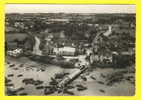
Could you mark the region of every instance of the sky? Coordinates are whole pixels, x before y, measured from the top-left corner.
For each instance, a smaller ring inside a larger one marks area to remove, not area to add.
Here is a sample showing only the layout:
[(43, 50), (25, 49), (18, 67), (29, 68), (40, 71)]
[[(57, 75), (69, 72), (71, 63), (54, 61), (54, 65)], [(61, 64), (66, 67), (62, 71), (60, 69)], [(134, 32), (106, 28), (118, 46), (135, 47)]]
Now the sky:
[(135, 13), (136, 11), (136, 6), (134, 5), (68, 5), (52, 4), (7, 4), (5, 10), (6, 13)]

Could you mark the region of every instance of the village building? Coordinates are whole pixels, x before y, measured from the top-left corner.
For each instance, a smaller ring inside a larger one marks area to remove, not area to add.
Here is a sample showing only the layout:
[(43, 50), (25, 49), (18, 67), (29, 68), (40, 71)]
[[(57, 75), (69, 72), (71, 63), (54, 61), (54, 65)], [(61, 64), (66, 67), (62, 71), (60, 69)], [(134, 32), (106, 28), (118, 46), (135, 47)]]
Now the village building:
[(76, 48), (72, 47), (63, 47), (59, 48), (54, 48), (54, 51), (53, 51), (56, 55), (69, 56), (75, 56), (76, 52)]

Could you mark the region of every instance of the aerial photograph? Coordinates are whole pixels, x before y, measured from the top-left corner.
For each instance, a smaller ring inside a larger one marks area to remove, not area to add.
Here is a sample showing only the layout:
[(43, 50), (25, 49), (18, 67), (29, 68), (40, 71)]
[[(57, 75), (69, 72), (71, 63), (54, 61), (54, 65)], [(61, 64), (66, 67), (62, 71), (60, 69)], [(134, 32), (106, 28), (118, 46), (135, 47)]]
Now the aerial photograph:
[(4, 65), (5, 73), (5, 92), (4, 90), (6, 96), (135, 96), (135, 78), (136, 70), (135, 65), (135, 61), (136, 22), (136, 5), (95, 5), (97, 4), (89, 5), (80, 5), (46, 4), (6, 4), (5, 9), (5, 57), (5, 61)]

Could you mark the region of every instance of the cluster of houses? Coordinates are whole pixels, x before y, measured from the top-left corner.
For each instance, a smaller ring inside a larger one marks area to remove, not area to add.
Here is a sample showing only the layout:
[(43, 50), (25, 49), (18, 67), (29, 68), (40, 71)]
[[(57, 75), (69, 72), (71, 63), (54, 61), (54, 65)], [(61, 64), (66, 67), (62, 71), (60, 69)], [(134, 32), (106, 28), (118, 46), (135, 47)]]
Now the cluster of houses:
[[(91, 38), (91, 34), (100, 34), (96, 31), (98, 31), (105, 34), (102, 35), (105, 36), (110, 40), (108, 43), (106, 39), (105, 41), (101, 35), (98, 36), (98, 41), (96, 41), (93, 46), (93, 43), (87, 42), (89, 40), (69, 40), (64, 31), (65, 30), (60, 30), (56, 32), (51, 32), (49, 28), (47, 28), (39, 33), (42, 36), (36, 36), (40, 39), (37, 39), (39, 43), (36, 43), (37, 41), (33, 38), (38, 34), (34, 34), (33, 37), (30, 36), (26, 33), (19, 33), (21, 28), (22, 29), (26, 29), (27, 28), (25, 24), (28, 21), (29, 26), (32, 27), (32, 21), (29, 21), (35, 18), (33, 17), (28, 17), (24, 18), (17, 18), (14, 23), (13, 26), (9, 25), (13, 22), (9, 21), (13, 19), (6, 19), (6, 28), (5, 32), (7, 33), (6, 36), (6, 44), (8, 50), (14, 50), (18, 48), (24, 48), (22, 49), (33, 51), (32, 53), (38, 54), (41, 55), (54, 55), (73, 56), (80, 55), (80, 54), (88, 56), (91, 63), (96, 62), (104, 62), (109, 63), (113, 62), (113, 55), (115, 55), (114, 50), (112, 51), (107, 52), (108, 49), (104, 49), (100, 47), (104, 47), (108, 44), (109, 46), (111, 41), (112, 42), (112, 43), (114, 47), (118, 47), (119, 43), (118, 41), (116, 41), (120, 36), (131, 37), (135, 38), (135, 26), (134, 22), (123, 22), (119, 20), (121, 19), (114, 21), (116, 22), (111, 24), (101, 23), (97, 23), (99, 22), (92, 23), (86, 22), (85, 24), (89, 27), (91, 27), (83, 34), (85, 34), (87, 38)], [(74, 18), (74, 20), (66, 18), (48, 18), (50, 19), (40, 17), (39, 18), (44, 20), (46, 24), (50, 24), (55, 22), (60, 24), (65, 23), (70, 24), (70, 22), (77, 21), (77, 23), (73, 23), (79, 25), (85, 23), (81, 20), (79, 20)], [(93, 18), (99, 20), (99, 18), (107, 20), (109, 20), (109, 15), (105, 17), (106, 16), (97, 17)], [(129, 50), (124, 51), (124, 55), (126, 55), (125, 52), (135, 52), (132, 50), (136, 47), (134, 46), (126, 49), (131, 49)], [(129, 45), (131, 44), (135, 45), (134, 42), (129, 40)], [(94, 54), (95, 50), (99, 52)], [(119, 41), (123, 43), (124, 40)], [(116, 56), (118, 53), (118, 51), (116, 51)], [(123, 53), (122, 49), (124, 48), (120, 48)], [(35, 44), (36, 44), (36, 48), (35, 49)], [(96, 30), (95, 32), (92, 30)], [(89, 16), (88, 19), (90, 19)]]

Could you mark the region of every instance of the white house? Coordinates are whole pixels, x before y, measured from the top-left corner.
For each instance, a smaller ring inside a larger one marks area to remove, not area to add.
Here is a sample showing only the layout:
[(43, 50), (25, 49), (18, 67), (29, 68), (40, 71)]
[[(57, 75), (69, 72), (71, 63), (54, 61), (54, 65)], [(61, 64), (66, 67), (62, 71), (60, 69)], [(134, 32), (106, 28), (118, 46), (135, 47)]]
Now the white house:
[(53, 52), (56, 54), (58, 54), (64, 56), (74, 56), (76, 52), (76, 48), (72, 47), (70, 47), (66, 46), (68, 47), (55, 48), (54, 48)]

